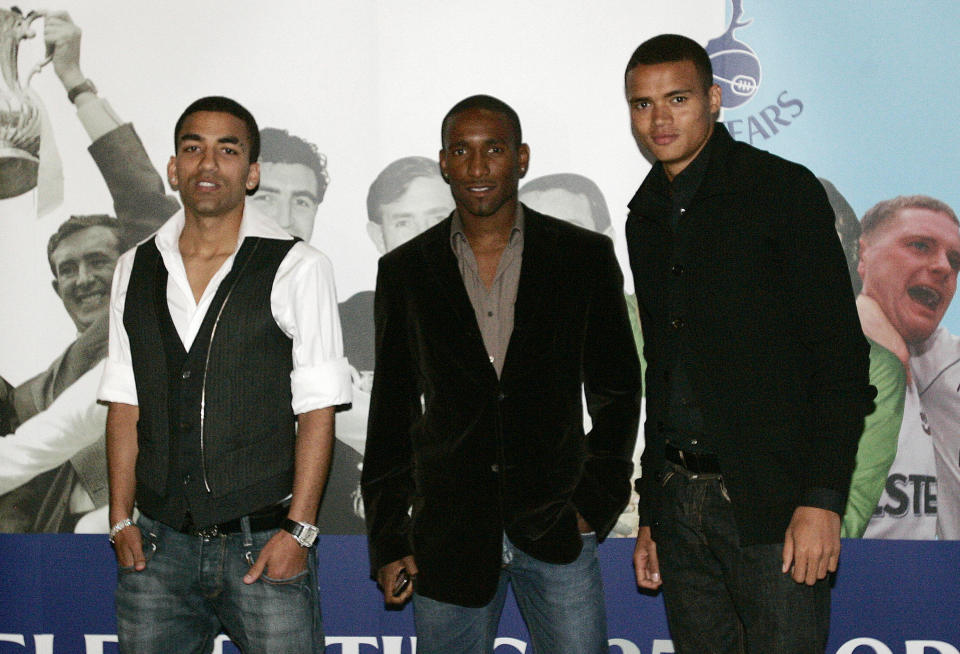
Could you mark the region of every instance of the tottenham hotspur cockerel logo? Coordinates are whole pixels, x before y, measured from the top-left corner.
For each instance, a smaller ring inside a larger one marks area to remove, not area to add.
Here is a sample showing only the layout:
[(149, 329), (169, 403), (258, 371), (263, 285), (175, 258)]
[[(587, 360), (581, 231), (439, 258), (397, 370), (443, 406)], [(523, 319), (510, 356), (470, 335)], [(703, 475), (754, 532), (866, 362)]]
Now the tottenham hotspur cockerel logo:
[(742, 14), (742, 0), (732, 0), (733, 16), (725, 34), (711, 40), (706, 47), (713, 68), (714, 80), (722, 89), (722, 106), (727, 109), (739, 107), (753, 98), (759, 88), (761, 80), (761, 66), (758, 57), (750, 47), (734, 38), (734, 33), (737, 29), (750, 24), (752, 20), (740, 21)]

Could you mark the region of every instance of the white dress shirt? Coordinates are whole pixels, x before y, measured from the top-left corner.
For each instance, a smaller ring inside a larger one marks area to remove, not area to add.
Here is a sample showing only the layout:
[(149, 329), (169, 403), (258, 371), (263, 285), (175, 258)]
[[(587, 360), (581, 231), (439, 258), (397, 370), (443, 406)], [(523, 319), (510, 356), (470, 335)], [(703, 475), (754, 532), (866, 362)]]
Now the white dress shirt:
[[(271, 292), (271, 312), (279, 328), (292, 339), (293, 369), (291, 374), (292, 408), (295, 414), (351, 403), (351, 381), (348, 363), (344, 356), (332, 265), (327, 257), (304, 242), (298, 242), (287, 254), (278, 268)], [(292, 238), (269, 218), (247, 204), (240, 227), (237, 247), (211, 279), (198, 302), (194, 300), (179, 248), (179, 238), (184, 226), (185, 217), (182, 209), (169, 219), (156, 233), (156, 244), (168, 274), (166, 297), (172, 321), (185, 349), (189, 351), (221, 283), (231, 270), (236, 254), (246, 236), (288, 240)], [(114, 275), (111, 295), (108, 358), (98, 393), (99, 401), (138, 405), (129, 341), (123, 322), (124, 306), (135, 255), (135, 248), (120, 256)]]
[(35, 477), (64, 463), (82, 449), (96, 442), (105, 433), (106, 407), (97, 404), (93, 399), (104, 366), (102, 362), (87, 372), (60, 394), (51, 405), (22, 424), (15, 432), (0, 439), (0, 494), (10, 491)]

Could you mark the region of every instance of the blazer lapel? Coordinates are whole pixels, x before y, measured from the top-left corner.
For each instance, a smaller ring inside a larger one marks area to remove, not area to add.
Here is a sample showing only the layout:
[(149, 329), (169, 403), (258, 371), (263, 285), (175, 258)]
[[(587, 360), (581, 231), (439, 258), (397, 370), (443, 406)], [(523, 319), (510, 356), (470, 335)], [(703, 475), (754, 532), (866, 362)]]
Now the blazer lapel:
[(545, 319), (542, 315), (545, 298), (556, 289), (555, 271), (558, 264), (557, 231), (543, 220), (542, 215), (524, 206), (524, 217), (525, 223), (521, 272), (514, 312), (514, 326), (509, 344), (501, 378), (506, 378), (514, 367), (520, 365), (526, 339), (536, 331), (536, 326), (542, 324)]
[(429, 274), (433, 276), (440, 291), (437, 310), (450, 314), (450, 341), (460, 341), (454, 346), (462, 355), (462, 360), (467, 368), (476, 372), (478, 382), (497, 382), (495, 370), (490, 362), (482, 339), (474, 310), (466, 291), (457, 260), (450, 243), (452, 218), (449, 217), (434, 229), (429, 231), (429, 237), (424, 239), (421, 250)]

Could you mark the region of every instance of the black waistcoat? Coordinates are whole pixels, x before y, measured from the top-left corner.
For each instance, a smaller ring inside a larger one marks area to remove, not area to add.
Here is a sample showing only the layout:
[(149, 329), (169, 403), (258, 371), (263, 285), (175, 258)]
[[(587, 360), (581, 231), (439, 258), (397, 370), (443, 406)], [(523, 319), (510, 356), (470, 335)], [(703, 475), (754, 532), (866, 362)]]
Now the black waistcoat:
[(139, 408), (136, 500), (140, 508), (150, 516), (177, 528), (188, 510), (198, 527), (232, 519), (279, 501), (291, 492), (294, 467), (295, 420), (291, 407), (292, 342), (277, 325), (271, 313), (270, 297), (276, 272), (295, 241), (247, 237), (239, 249), (231, 271), (222, 282), (189, 351), (185, 350), (171, 319), (166, 299), (167, 271), (153, 239), (137, 248), (126, 299), (123, 320), (130, 342)]

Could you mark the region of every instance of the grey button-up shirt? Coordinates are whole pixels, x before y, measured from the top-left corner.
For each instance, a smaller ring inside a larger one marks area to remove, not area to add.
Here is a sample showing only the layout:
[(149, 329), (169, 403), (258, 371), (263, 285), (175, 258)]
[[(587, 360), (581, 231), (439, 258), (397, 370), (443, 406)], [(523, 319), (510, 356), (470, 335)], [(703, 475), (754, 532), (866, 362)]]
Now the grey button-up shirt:
[(456, 257), (467, 294), (475, 313), (476, 318), (489, 359), (499, 377), (502, 372), (504, 360), (514, 325), (514, 306), (517, 295), (522, 261), (524, 218), (522, 206), (518, 203), (514, 224), (506, 247), (502, 253), (492, 285), (488, 290), (480, 277), (477, 261), (464, 232), (464, 226), (458, 212), (454, 211), (451, 229), (451, 246)]

